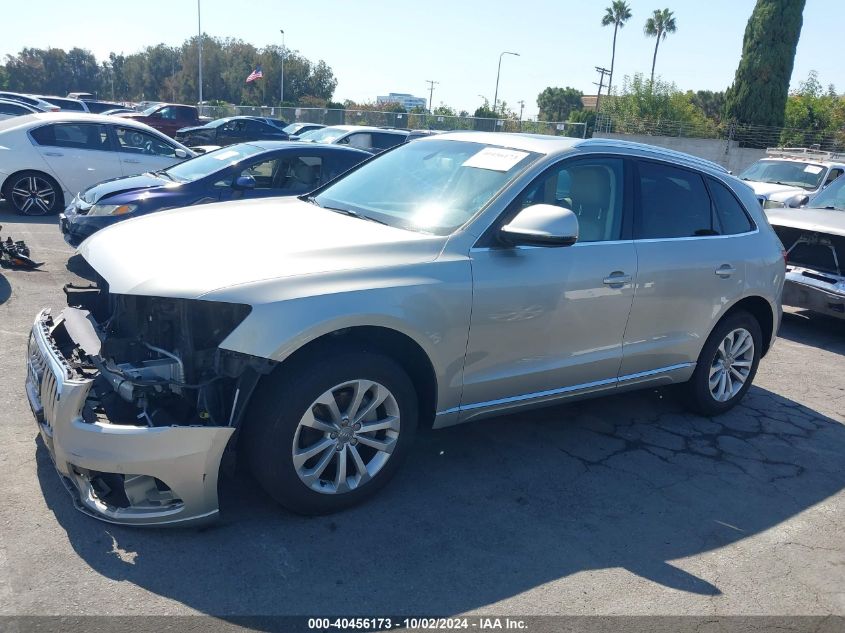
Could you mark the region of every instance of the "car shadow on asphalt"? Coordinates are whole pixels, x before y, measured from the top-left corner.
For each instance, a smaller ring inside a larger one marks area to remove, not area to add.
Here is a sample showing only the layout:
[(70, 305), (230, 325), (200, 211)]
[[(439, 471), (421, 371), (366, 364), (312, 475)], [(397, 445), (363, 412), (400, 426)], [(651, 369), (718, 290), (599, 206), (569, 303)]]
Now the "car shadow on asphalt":
[(845, 320), (839, 319), (805, 310), (796, 310), (784, 313), (778, 336), (791, 341), (845, 355)]
[(39, 216), (29, 216), (21, 215), (12, 210), (9, 205), (4, 200), (0, 200), (0, 226), (5, 223), (26, 224), (58, 224), (58, 214)]
[[(740, 407), (716, 419), (686, 414), (673, 391), (654, 390), (577, 403), (421, 434), (412, 454), (394, 481), (369, 503), (336, 515), (312, 518), (293, 515), (276, 506), (246, 474), (224, 479), (221, 485), (222, 520), (207, 529), (136, 529), (104, 524), (75, 511), (42, 444), (37, 451), (38, 474), (45, 499), (76, 552), (93, 569), (114, 581), (129, 582), (203, 613), (219, 616), (299, 614), (453, 614), (476, 609), (580, 572), (616, 567), (672, 590), (707, 596), (720, 594), (718, 565), (705, 578), (685, 570), (683, 560), (761, 533), (816, 505), (845, 487), (845, 425), (760, 387), (753, 387)], [(549, 611), (563, 611), (567, 605), (555, 605)]]

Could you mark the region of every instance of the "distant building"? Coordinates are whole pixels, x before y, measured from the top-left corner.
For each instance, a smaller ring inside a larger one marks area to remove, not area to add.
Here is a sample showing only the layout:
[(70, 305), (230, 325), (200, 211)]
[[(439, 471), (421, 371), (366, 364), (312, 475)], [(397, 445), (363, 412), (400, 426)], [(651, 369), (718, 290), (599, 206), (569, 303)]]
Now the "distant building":
[(394, 93), (392, 92), (385, 96), (383, 95), (377, 97), (377, 103), (382, 104), (397, 103), (403, 106), (405, 109), (409, 111), (417, 107), (427, 109), (427, 100), (421, 97), (417, 97), (407, 93)]

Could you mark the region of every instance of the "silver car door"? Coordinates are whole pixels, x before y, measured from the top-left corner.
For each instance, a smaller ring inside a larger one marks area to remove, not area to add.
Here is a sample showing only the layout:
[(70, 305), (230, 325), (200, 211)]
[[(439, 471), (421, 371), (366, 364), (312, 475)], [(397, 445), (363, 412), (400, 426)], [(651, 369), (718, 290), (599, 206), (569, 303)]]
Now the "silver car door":
[(623, 159), (597, 157), (563, 161), (530, 184), (505, 214), (513, 216), (521, 209), (537, 203), (555, 204), (571, 208), (579, 218), (580, 237), (577, 243), (571, 247), (477, 246), (471, 250), (473, 278), (473, 308), (465, 368), (462, 404), (465, 419), (474, 410), (556, 396), (575, 391), (614, 387), (622, 356), (622, 340), (632, 301), (637, 262), (630, 231), (630, 205), (626, 203)]

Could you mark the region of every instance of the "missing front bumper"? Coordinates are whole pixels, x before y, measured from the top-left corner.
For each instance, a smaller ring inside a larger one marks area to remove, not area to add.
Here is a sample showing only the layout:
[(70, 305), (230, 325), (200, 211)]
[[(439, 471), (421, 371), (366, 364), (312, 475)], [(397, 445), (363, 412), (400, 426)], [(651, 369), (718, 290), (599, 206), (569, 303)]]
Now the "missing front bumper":
[(44, 442), (65, 485), (73, 494), (77, 508), (101, 520), (125, 525), (186, 525), (212, 521), (218, 514), (217, 481), (223, 452), (234, 431), (232, 427), (174, 426), (155, 427), (114, 424), (107, 420), (85, 421), (82, 410), (95, 379), (76, 375), (58, 349), (53, 336), (64, 326), (61, 315), (54, 321), (46, 310), (36, 317), (30, 339), (27, 362), (26, 392)]
[(782, 300), (783, 304), (806, 309), (840, 319), (845, 319), (845, 277), (840, 277), (799, 267), (792, 267), (787, 271)]

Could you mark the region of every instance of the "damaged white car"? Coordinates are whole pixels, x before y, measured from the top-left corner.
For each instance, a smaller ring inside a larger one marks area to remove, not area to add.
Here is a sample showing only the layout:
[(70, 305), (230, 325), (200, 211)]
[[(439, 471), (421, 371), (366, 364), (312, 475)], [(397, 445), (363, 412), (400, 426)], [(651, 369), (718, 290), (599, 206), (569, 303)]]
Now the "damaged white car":
[(787, 254), (787, 270), (783, 296), (784, 305), (799, 307), (845, 320), (845, 179), (839, 179), (811, 200), (808, 206), (796, 209), (768, 209), (766, 215), (785, 247)]
[(408, 453), (418, 424), (436, 428), (554, 402), (665, 384), (686, 383), (690, 405), (711, 416), (727, 411), (743, 398), (778, 329), (784, 269), (783, 250), (752, 191), (717, 165), (677, 152), (612, 140), (472, 132), (437, 135), (397, 146), (301, 199), (260, 199), (186, 207), (121, 222), (88, 238), (78, 250), (101, 278), (93, 287), (67, 287), (69, 309), (37, 315), (29, 344), (27, 392), (47, 448), (80, 509), (103, 520), (129, 524), (181, 524), (207, 520), (218, 514), (217, 481), (224, 449), (244, 459), (259, 484), (285, 507), (306, 515), (333, 512), (361, 501), (385, 485)]
[(823, 190), (845, 173), (845, 155), (836, 153), (805, 148), (767, 148), (765, 157), (748, 166), (738, 177), (752, 187), (764, 208), (795, 208), (806, 204), (809, 199)]

